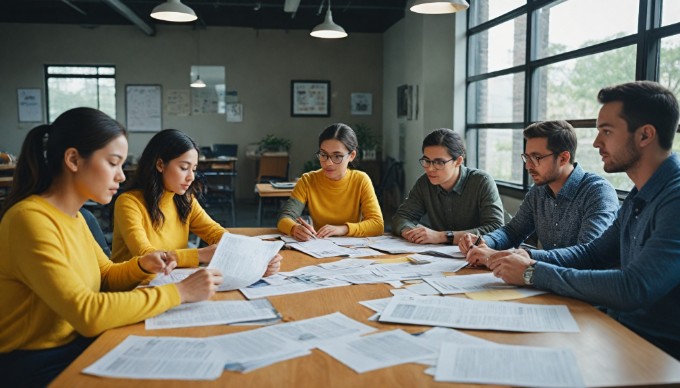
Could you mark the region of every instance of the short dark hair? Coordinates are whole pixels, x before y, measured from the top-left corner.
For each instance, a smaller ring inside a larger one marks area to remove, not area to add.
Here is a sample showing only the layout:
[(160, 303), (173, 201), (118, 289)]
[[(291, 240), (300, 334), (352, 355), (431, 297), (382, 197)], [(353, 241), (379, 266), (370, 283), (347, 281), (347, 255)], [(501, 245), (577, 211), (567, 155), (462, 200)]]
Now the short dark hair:
[(569, 162), (573, 164), (575, 160), (577, 147), (577, 137), (574, 128), (568, 122), (561, 120), (545, 121), (533, 123), (524, 129), (523, 134), (526, 139), (541, 138), (547, 138), (547, 146), (551, 153), (558, 154), (567, 150), (570, 154), (570, 158)]
[[(199, 148), (191, 137), (181, 131), (174, 129), (166, 129), (159, 132), (152, 137), (142, 153), (133, 179), (127, 189), (141, 190), (154, 228), (158, 229), (164, 224), (164, 216), (159, 206), (160, 199), (165, 191), (163, 181), (162, 174), (156, 169), (157, 160), (167, 163), (192, 149), (196, 150), (200, 154)], [(175, 195), (173, 199), (182, 223), (186, 222), (190, 211), (193, 198), (198, 196), (202, 193), (203, 185), (199, 179), (195, 179), (184, 195)]]
[(598, 101), (602, 104), (619, 101), (623, 103), (621, 116), (627, 123), (629, 132), (633, 132), (640, 127), (648, 123), (655, 127), (661, 148), (665, 150), (670, 150), (678, 127), (679, 114), (679, 108), (677, 99), (669, 89), (653, 81), (636, 81), (607, 87), (600, 90), (598, 94)]
[(440, 128), (434, 130), (424, 138), (422, 145), (422, 152), (426, 147), (433, 146), (441, 146), (445, 147), (452, 158), (456, 159), (460, 156), (465, 157), (465, 146), (462, 137), (451, 129), (445, 128)]

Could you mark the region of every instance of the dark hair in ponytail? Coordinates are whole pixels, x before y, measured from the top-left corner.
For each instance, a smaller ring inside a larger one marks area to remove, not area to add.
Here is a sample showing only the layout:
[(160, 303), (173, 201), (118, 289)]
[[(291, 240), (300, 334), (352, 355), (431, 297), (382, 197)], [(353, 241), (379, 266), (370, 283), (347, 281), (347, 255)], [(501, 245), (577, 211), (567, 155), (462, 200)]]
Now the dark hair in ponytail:
[(126, 130), (122, 125), (101, 111), (91, 108), (82, 107), (72, 109), (63, 113), (51, 124), (44, 124), (31, 129), (24, 140), (15, 171), (11, 190), (5, 201), (0, 219), (10, 207), (31, 195), (45, 192), (52, 184), (55, 178), (62, 174), (64, 153), (69, 148), (75, 148), (81, 157), (88, 158), (96, 151), (104, 147), (112, 140), (122, 135), (126, 135)]

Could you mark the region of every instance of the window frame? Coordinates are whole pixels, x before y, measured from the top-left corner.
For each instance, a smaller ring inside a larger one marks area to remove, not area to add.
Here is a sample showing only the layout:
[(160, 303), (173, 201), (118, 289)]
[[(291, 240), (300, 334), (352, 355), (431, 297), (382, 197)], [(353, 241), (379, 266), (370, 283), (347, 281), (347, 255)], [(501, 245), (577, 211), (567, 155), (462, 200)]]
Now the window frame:
[[(473, 160), (467, 160), (478, 167), (480, 158), (479, 129), (523, 129), (532, 123), (536, 122), (539, 92), (534, 84), (534, 76), (539, 68), (549, 65), (605, 52), (635, 44), (636, 52), (635, 80), (651, 80), (658, 81), (662, 38), (680, 34), (680, 22), (661, 27), (662, 8), (663, 0), (639, 0), (638, 20), (636, 33), (586, 47), (577, 49), (546, 57), (535, 59), (537, 36), (536, 11), (544, 7), (560, 2), (564, 0), (527, 0), (526, 4), (497, 17), (479, 24), (473, 27), (469, 27), (473, 13), (468, 11), (466, 33), (467, 50), (466, 55), (466, 96), (469, 96), (471, 85), (476, 82), (515, 73), (524, 73), (524, 95), (523, 122), (471, 122), (469, 112), (471, 101), (466, 97), (465, 118), (465, 137), (474, 136), (475, 150)], [(473, 50), (470, 37), (523, 15), (526, 17), (526, 26), (525, 59), (523, 64), (491, 72), (482, 73), (477, 71), (471, 77), (472, 64), (469, 59)], [(521, 184), (497, 179), (498, 187), (503, 186), (508, 191), (515, 191), (519, 197), (529, 189), (531, 183), (527, 171), (523, 168)], [(563, 118), (576, 128), (592, 128), (596, 126), (596, 118), (572, 118)], [(617, 189), (619, 195), (626, 195), (628, 191)], [(475, 7), (475, 2), (471, 2), (471, 7)], [(524, 147), (527, 140), (523, 140)]]
[[(109, 65), (99, 64), (95, 65), (91, 64), (44, 64), (44, 71), (45, 92), (46, 114), (46, 119), (48, 123), (51, 123), (50, 118), (50, 97), (49, 78), (67, 78), (100, 79), (113, 79), (115, 86), (116, 74), (116, 66), (111, 64)], [(50, 74), (48, 70), (51, 67), (59, 67), (64, 68), (68, 67), (97, 68), (97, 74)], [(101, 109), (99, 82), (96, 83), (97, 91), (97, 109)], [(99, 68), (113, 68), (113, 74), (99, 74)], [(114, 100), (116, 97), (116, 90), (114, 86)]]

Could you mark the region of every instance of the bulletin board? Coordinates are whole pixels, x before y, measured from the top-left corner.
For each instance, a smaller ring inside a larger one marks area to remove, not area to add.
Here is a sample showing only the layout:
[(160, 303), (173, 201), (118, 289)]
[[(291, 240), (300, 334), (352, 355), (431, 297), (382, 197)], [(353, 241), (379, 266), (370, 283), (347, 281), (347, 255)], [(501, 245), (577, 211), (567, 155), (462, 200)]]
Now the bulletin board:
[(156, 132), (162, 130), (162, 89), (161, 85), (126, 85), (126, 121), (128, 131), (135, 132)]

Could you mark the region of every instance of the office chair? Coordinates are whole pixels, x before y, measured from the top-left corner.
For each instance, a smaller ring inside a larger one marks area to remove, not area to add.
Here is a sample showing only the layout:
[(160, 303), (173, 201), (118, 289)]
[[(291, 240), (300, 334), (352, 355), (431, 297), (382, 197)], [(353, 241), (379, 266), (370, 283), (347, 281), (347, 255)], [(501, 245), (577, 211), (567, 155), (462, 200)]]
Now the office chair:
[(238, 144), (213, 144), (212, 149), (212, 157), (226, 156), (229, 157), (237, 157), (238, 151)]
[(84, 208), (80, 208), (80, 212), (85, 220), (93, 236), (104, 252), (110, 258), (111, 252), (107, 242), (104, 234), (95, 216), (88, 210)]
[(229, 207), (231, 214), (231, 226), (236, 226), (235, 189), (235, 184), (237, 173), (235, 160), (227, 163), (212, 163), (209, 168), (199, 172), (196, 178), (201, 179), (204, 187), (204, 191), (201, 199), (208, 212), (210, 208), (220, 208), (224, 211), (225, 217), (221, 223), (224, 227), (228, 225), (226, 215), (226, 207)]

